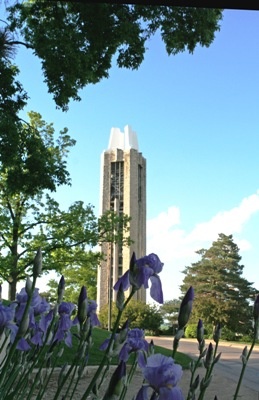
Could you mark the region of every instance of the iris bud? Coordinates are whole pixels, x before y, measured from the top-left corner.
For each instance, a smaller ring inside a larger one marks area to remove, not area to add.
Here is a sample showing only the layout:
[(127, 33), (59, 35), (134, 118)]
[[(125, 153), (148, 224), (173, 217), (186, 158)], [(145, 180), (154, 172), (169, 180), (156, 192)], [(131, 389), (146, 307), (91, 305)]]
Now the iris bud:
[(196, 392), (194, 391), (198, 388), (200, 381), (199, 375), (197, 375), (196, 379), (194, 381), (191, 386), (191, 388), (192, 392)]
[(58, 303), (61, 303), (64, 295), (65, 287), (65, 280), (63, 275), (62, 275), (58, 285)]
[(243, 365), (246, 365), (247, 361), (247, 359), (248, 351), (247, 346), (245, 346), (242, 352), (241, 358)]
[(122, 343), (124, 343), (127, 337), (129, 329), (129, 320), (127, 319), (123, 325), (120, 332), (119, 333), (116, 340), (117, 341), (121, 344)]
[(258, 321), (259, 317), (259, 295), (257, 295), (254, 305), (253, 314), (255, 322)]
[(41, 274), (42, 270), (42, 254), (41, 249), (40, 247), (37, 251), (36, 255), (33, 261), (33, 278), (36, 279)]
[(152, 338), (148, 346), (148, 355), (156, 354), (155, 353), (155, 348), (153, 339)]
[(29, 315), (27, 312), (26, 314), (22, 319), (22, 321), (19, 327), (19, 329), (18, 333), (19, 337), (20, 337), (24, 336), (27, 331), (29, 324)]
[(116, 305), (118, 309), (118, 310), (122, 311), (124, 307), (124, 303), (125, 297), (123, 288), (123, 284), (121, 281), (118, 291), (116, 301)]
[(114, 372), (111, 378), (110, 383), (106, 392), (103, 398), (103, 400), (110, 400), (115, 399), (117, 395), (119, 397), (121, 393), (125, 383), (126, 377), (126, 363), (122, 360)]
[(199, 319), (197, 327), (197, 340), (199, 344), (198, 347), (200, 354), (200, 356), (203, 352), (205, 346), (204, 335), (204, 330), (203, 323), (201, 319)]
[(219, 322), (214, 328), (213, 335), (213, 339), (215, 343), (218, 343), (221, 336), (221, 325)]
[(82, 286), (78, 300), (78, 319), (81, 326), (87, 318), (87, 312), (88, 302), (86, 288), (85, 286)]
[(178, 317), (178, 323), (179, 329), (183, 329), (186, 325), (187, 324), (191, 314), (194, 297), (194, 290), (192, 286), (191, 286), (186, 293), (181, 303), (181, 304)]
[(26, 292), (29, 297), (32, 293), (32, 282), (30, 278), (28, 277), (27, 276), (25, 287)]
[(134, 251), (133, 253), (130, 261), (129, 274), (129, 280), (133, 290), (135, 291), (139, 289), (141, 287), (142, 283), (143, 282), (138, 282), (138, 275), (139, 269), (136, 263), (136, 256)]
[(206, 356), (204, 361), (204, 365), (206, 369), (209, 369), (212, 363), (213, 357), (213, 348), (212, 343), (210, 343), (207, 350)]

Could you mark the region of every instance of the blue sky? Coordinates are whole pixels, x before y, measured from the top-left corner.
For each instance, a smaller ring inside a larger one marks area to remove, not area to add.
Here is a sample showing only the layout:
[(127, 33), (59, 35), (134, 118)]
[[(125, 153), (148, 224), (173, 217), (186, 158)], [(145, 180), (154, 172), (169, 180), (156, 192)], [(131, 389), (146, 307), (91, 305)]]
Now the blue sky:
[(158, 34), (149, 42), (144, 62), (137, 71), (118, 69), (115, 62), (110, 72), (109, 79), (83, 89), (80, 94), (83, 101), (71, 103), (67, 114), (57, 110), (44, 82), (39, 61), (24, 49), (19, 49), (16, 60), (21, 72), (20, 79), (29, 94), (28, 110), (38, 111), (47, 122), (53, 122), (57, 131), (67, 126), (71, 135), (78, 142), (71, 151), (67, 165), (72, 177), (72, 188), (59, 188), (56, 197), (64, 209), (77, 199), (92, 204), (99, 210), (100, 160), (101, 152), (107, 148), (111, 127), (123, 129), (128, 123), (138, 135), (139, 149), (147, 160), (147, 253), (156, 252), (165, 264), (161, 275), (165, 300), (180, 296), (179, 287), (183, 278), (181, 272), (185, 266), (197, 260), (196, 250), (210, 247), (212, 241), (217, 239), (218, 233), (233, 234), (235, 242), (239, 245), (244, 267), (244, 277), (253, 282), (259, 289), (259, 239), (258, 235), (259, 219), (259, 109), (259, 15), (259, 11), (225, 10), (221, 28), (210, 48), (197, 48), (193, 55), (185, 53), (169, 57)]

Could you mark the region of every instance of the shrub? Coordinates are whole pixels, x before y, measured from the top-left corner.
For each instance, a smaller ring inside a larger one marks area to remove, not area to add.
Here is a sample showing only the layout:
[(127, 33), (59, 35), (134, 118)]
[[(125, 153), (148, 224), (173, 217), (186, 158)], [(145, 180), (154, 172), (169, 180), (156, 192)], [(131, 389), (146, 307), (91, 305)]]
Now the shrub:
[[(152, 334), (159, 334), (160, 328), (162, 324), (163, 320), (162, 316), (158, 308), (154, 305), (147, 304), (143, 302), (132, 300), (127, 306), (121, 319), (121, 326), (125, 323), (128, 318), (131, 328), (138, 328), (143, 329), (147, 331)], [(102, 328), (107, 329), (108, 325), (108, 305), (105, 305), (100, 311), (98, 315)], [(112, 327), (117, 313), (116, 305), (114, 303), (112, 306)]]
[(197, 336), (197, 324), (190, 324), (186, 327), (185, 332), (185, 337), (188, 338), (196, 338)]
[(236, 341), (237, 339), (235, 332), (233, 332), (225, 326), (222, 328), (221, 337), (223, 340), (232, 341)]

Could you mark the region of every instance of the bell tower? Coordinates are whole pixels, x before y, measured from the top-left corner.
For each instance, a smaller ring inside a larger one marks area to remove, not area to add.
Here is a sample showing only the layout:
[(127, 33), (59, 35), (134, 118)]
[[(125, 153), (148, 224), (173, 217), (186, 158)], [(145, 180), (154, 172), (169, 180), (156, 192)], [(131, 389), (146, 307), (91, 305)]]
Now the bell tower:
[[(125, 126), (123, 133), (117, 128), (112, 128), (111, 131), (108, 149), (103, 152), (101, 158), (101, 214), (108, 210), (112, 210), (119, 214), (122, 213), (126, 214), (131, 218), (130, 223), (129, 235), (133, 243), (129, 246), (123, 246), (116, 244), (104, 243), (101, 250), (105, 255), (105, 259), (98, 268), (97, 293), (97, 303), (99, 308), (116, 300), (116, 292), (112, 289), (119, 277), (128, 270), (130, 261), (133, 251), (138, 259), (146, 254), (146, 160), (138, 150), (138, 142), (136, 133), (132, 130), (130, 126)], [(142, 301), (146, 302), (146, 291), (142, 287), (136, 294), (136, 299)]]

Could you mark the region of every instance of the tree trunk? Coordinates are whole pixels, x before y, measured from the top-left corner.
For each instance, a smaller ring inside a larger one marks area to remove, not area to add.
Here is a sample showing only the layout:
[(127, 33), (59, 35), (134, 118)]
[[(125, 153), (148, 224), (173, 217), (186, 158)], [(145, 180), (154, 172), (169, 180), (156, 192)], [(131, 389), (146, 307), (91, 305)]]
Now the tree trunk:
[(16, 292), (17, 280), (15, 279), (14, 278), (12, 282), (9, 282), (8, 293), (8, 300), (12, 301), (15, 300), (16, 296)]

